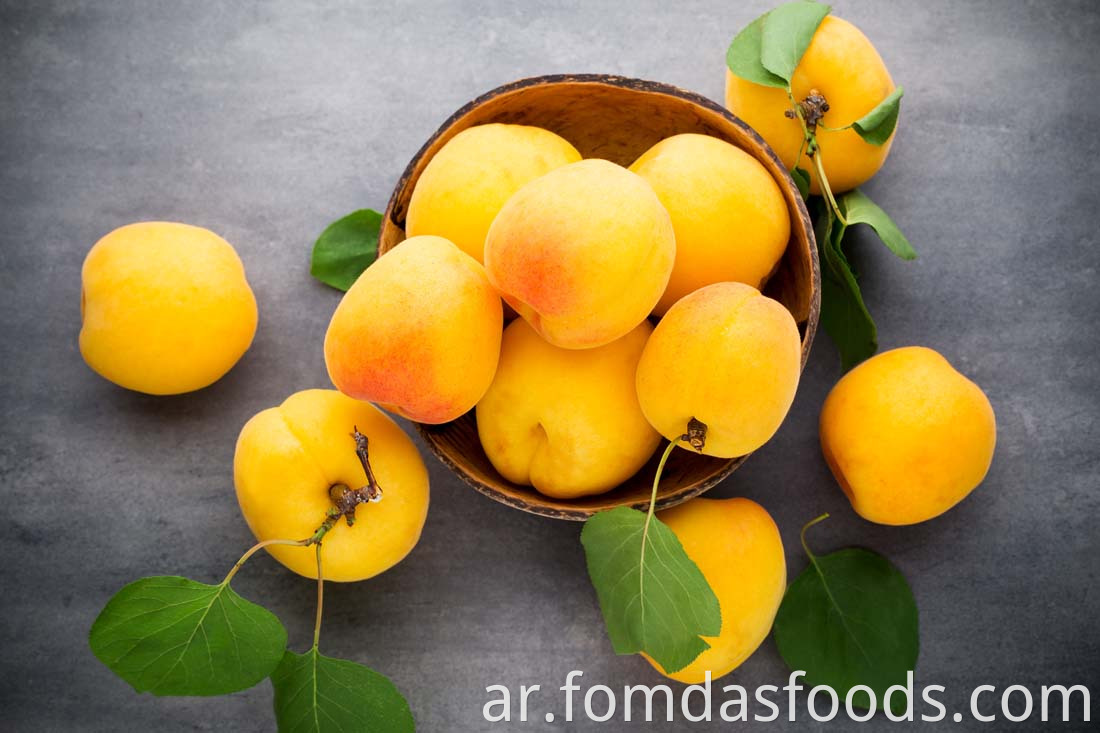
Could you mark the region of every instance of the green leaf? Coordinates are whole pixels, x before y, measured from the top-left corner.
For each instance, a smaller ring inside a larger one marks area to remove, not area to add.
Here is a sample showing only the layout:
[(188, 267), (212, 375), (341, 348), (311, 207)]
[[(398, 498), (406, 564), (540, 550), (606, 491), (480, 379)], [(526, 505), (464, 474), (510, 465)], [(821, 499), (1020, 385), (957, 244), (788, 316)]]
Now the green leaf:
[(92, 626), (88, 640), (95, 656), (137, 691), (163, 695), (208, 696), (226, 694), (249, 688), (268, 677), (279, 663), (286, 648), (287, 633), (277, 618), (264, 608), (243, 599), (226, 584), (207, 585), (174, 575), (143, 578), (124, 587), (109, 601)]
[(838, 203), (843, 211), (849, 227), (856, 224), (866, 224), (872, 227), (881, 240), (892, 253), (905, 260), (914, 260), (917, 254), (907, 239), (885, 211), (859, 190), (855, 189), (841, 196)]
[(810, 184), (811, 180), (810, 174), (805, 170), (796, 166), (790, 173), (804, 201), (808, 201), (809, 197)]
[(822, 300), (821, 323), (839, 351), (843, 370), (847, 371), (861, 362), (874, 355), (877, 350), (877, 328), (864, 303), (854, 274), (841, 254), (838, 262), (831, 263), (832, 273), (827, 277), (822, 277)]
[(382, 215), (372, 209), (360, 209), (334, 222), (325, 229), (315, 243), (312, 254), (310, 272), (318, 280), (339, 290), (346, 291), (358, 277), (377, 257), (378, 242)]
[(719, 602), (697, 565), (688, 557), (675, 533), (655, 516), (646, 531), (647, 514), (627, 507), (598, 512), (587, 520), (581, 534), (590, 578), (596, 590), (611, 642), (616, 654), (646, 653), (670, 673), (684, 668), (710, 646), (699, 636), (718, 636), (722, 622)]
[(900, 100), (904, 92), (902, 87), (897, 87), (893, 92), (863, 117), (853, 123), (853, 128), (867, 142), (879, 146), (883, 145), (890, 137), (895, 129), (899, 113)]
[(274, 709), (280, 733), (412, 733), (416, 728), (407, 701), (388, 678), (360, 664), (321, 655), (314, 646), (309, 652), (300, 655), (287, 650), (271, 679), (274, 690)]
[(845, 371), (873, 355), (877, 349), (877, 328), (865, 304), (856, 278), (840, 246), (847, 227), (834, 218), (831, 210), (823, 200), (814, 230), (822, 254), (822, 297), (820, 323), (837, 347)]
[(805, 0), (795, 0), (774, 8), (767, 14), (762, 31), (760, 62), (765, 69), (776, 76), (789, 82), (805, 51), (810, 44), (819, 25), (831, 9), (828, 5)]
[(767, 14), (757, 18), (743, 29), (732, 41), (727, 51), (727, 66), (733, 74), (754, 83), (771, 87), (786, 88), (787, 80), (777, 76), (765, 68), (761, 62), (762, 40), (764, 24)]
[(857, 188), (840, 197), (838, 203), (847, 222), (847, 227), (835, 219), (833, 213), (823, 201), (816, 207), (815, 232), (822, 261), (822, 302), (820, 323), (836, 345), (845, 371), (873, 355), (877, 350), (877, 328), (863, 300), (857, 278), (844, 254), (843, 241), (848, 229), (855, 224), (868, 224), (892, 252), (903, 259), (912, 260), (917, 256), (915, 250), (887, 214)]
[[(866, 549), (846, 548), (818, 558), (811, 553), (802, 539), (811, 563), (788, 588), (775, 620), (774, 631), (778, 651), (790, 669), (806, 671), (806, 684), (831, 686), (842, 700), (854, 685), (865, 685), (874, 690), (880, 707), (888, 686), (907, 683), (907, 672), (915, 668), (919, 651), (918, 614), (912, 591), (902, 573), (881, 555)], [(853, 704), (869, 708), (866, 692), (859, 691), (853, 698)]]

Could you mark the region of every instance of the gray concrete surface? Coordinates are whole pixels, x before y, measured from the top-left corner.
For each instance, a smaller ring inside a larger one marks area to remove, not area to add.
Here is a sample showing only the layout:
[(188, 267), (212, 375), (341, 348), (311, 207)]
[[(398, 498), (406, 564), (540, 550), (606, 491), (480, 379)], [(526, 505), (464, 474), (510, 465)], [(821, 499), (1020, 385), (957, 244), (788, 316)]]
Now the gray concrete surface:
[[(766, 8), (762, 2), (518, 3), (468, 2), (0, 2), (0, 483), (0, 729), (24, 731), (273, 730), (269, 685), (215, 700), (139, 697), (92, 657), (85, 635), (100, 606), (126, 581), (155, 572), (215, 580), (251, 541), (232, 492), (231, 459), (236, 433), (247, 418), (297, 389), (327, 385), (321, 351), (323, 330), (339, 295), (308, 277), (308, 247), (327, 222), (359, 206), (382, 207), (405, 163), (437, 125), (466, 100), (514, 78), (553, 72), (609, 72), (661, 80), (721, 98), (724, 48), (735, 31)], [(916, 683), (945, 685), (948, 710), (965, 712), (972, 687), (1083, 683), (1100, 696), (1098, 489), (1100, 374), (1097, 215), (1100, 5), (1089, 2), (837, 2), (837, 10), (872, 37), (907, 96), (890, 162), (867, 189), (894, 217), (922, 255), (915, 263), (900, 262), (867, 237), (852, 252), (885, 346), (932, 345), (985, 388), (997, 412), (1000, 441), (985, 485), (947, 515), (918, 527), (890, 528), (866, 523), (853, 514), (819, 456), (816, 421), (823, 398), (840, 373), (834, 348), (819, 337), (793, 410), (777, 437), (713, 494), (756, 498), (773, 513), (782, 531), (792, 576), (806, 565), (796, 537), (803, 522), (825, 510), (835, 513), (812, 540), (821, 551), (858, 543), (884, 552), (906, 572), (919, 602), (922, 645)], [(487, 684), (560, 686), (569, 669), (582, 669), (585, 684), (658, 683), (645, 661), (611, 654), (578, 541), (579, 526), (524, 515), (476, 495), (425, 452), (433, 483), (432, 509), (421, 544), (403, 564), (373, 581), (329, 589), (322, 650), (365, 662), (390, 676), (407, 695), (422, 731), (502, 730), (480, 717)], [(124, 223), (156, 217), (208, 226), (237, 245), (258, 298), (261, 318), (254, 346), (227, 378), (194, 395), (156, 399), (118, 389), (86, 369), (78, 353), (80, 262), (97, 237)], [(287, 625), (294, 649), (309, 644), (314, 587), (263, 557), (240, 574), (238, 590), (269, 605)], [(726, 681), (745, 685), (782, 684), (787, 674), (771, 639)], [(558, 693), (542, 692), (529, 730), (623, 730), (626, 723), (564, 725)], [(759, 726), (766, 730), (815, 730), (801, 703), (800, 720)], [(977, 723), (969, 717), (955, 729), (1032, 729), (1038, 724)], [(653, 730), (712, 730), (728, 726), (680, 723), (650, 725)], [(893, 729), (881, 716), (864, 730)]]

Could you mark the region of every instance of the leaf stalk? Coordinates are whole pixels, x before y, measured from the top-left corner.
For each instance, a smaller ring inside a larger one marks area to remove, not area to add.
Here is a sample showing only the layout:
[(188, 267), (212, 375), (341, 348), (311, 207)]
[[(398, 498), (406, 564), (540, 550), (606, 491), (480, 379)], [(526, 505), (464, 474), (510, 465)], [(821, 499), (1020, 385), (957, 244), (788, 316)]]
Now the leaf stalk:
[(826, 512), (810, 521), (803, 527), (800, 533), (800, 538), (802, 546), (805, 552), (810, 559), (816, 561), (816, 557), (812, 551), (809, 548), (805, 538), (807, 530), (813, 526), (829, 518), (830, 514)]
[[(644, 569), (646, 551), (649, 529), (655, 514), (655, 507), (659, 484), (667, 461), (675, 448), (680, 442), (686, 442), (694, 449), (701, 452), (705, 444), (707, 428), (706, 424), (693, 417), (687, 422), (687, 431), (675, 440), (670, 441), (660, 459), (655, 472), (647, 515), (643, 528), (639, 566)], [(644, 595), (644, 571), (639, 576), (639, 593)], [(644, 614), (644, 603), (641, 610)]]
[(261, 549), (274, 545), (281, 545), (304, 546), (309, 542), (307, 540), (270, 539), (264, 541), (258, 542), (245, 552), (230, 570), (220, 585), (225, 586), (229, 584), (232, 579), (248, 559)]
[(324, 582), (322, 568), (322, 546), (319, 540), (316, 544), (317, 584), (317, 598), (314, 633), (312, 649), (318, 649), (322, 619), (323, 599), (323, 592)]

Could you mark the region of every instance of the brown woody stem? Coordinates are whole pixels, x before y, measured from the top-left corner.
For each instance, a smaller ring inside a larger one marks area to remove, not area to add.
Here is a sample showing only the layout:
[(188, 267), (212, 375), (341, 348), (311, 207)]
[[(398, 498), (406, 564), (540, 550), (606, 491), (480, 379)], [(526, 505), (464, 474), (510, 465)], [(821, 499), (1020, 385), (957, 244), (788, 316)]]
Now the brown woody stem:
[(335, 484), (329, 488), (330, 497), (334, 505), (325, 521), (336, 520), (343, 515), (348, 526), (352, 526), (355, 521), (355, 511), (358, 504), (378, 502), (382, 499), (383, 492), (375, 476), (369, 460), (369, 439), (354, 427), (352, 435), (356, 448), (356, 454), (363, 468), (367, 483), (358, 489), (351, 489), (343, 484)]

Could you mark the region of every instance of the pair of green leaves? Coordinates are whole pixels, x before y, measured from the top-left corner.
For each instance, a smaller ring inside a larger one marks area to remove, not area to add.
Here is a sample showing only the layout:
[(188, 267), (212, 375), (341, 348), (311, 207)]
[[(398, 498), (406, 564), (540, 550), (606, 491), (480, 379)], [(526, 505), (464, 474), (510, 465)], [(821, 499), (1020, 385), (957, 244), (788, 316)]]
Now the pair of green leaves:
[(320, 655), (315, 647), (302, 656), (286, 650), (287, 631), (270, 611), (241, 597), (225, 582), (213, 586), (174, 575), (143, 578), (126, 586), (111, 598), (92, 626), (88, 640), (95, 656), (137, 691), (169, 696), (206, 696), (227, 694), (247, 689), (270, 677), (275, 691), (275, 711), (280, 731), (324, 733), (356, 730), (413, 731), (415, 726), (407, 703), (387, 678), (361, 665)]
[(341, 291), (347, 291), (358, 277), (377, 257), (378, 243), (382, 217), (380, 213), (371, 209), (361, 209), (339, 219), (328, 226), (316, 241), (312, 252), (310, 272), (316, 279)]
[[(918, 613), (912, 592), (902, 573), (883, 556), (863, 548), (847, 548), (819, 557), (811, 552), (805, 541), (806, 530), (825, 516), (808, 524), (802, 531), (802, 544), (811, 564), (790, 584), (774, 622), (774, 637), (781, 656), (791, 669), (805, 671), (807, 684), (831, 686), (843, 701), (854, 686), (865, 685), (873, 691), (879, 704), (883, 704), (888, 687), (906, 684), (907, 673), (915, 668), (919, 652)], [(871, 706), (867, 693), (858, 689), (852, 696), (852, 705), (867, 709)]]
[(838, 197), (837, 202), (846, 223), (841, 222), (822, 199), (815, 208), (815, 234), (822, 262), (822, 295), (821, 324), (836, 345), (841, 357), (843, 370), (847, 370), (874, 354), (877, 349), (877, 329), (863, 299), (856, 276), (843, 250), (844, 237), (849, 228), (858, 224), (868, 224), (890, 251), (904, 260), (916, 259), (915, 250), (889, 216), (867, 196), (857, 189)]
[[(791, 91), (790, 80), (821, 23), (831, 10), (830, 6), (810, 0), (795, 0), (779, 6), (755, 19), (734, 38), (727, 51), (727, 66), (733, 74), (754, 83)], [(846, 123), (866, 141), (875, 145), (883, 145), (895, 130), (903, 89), (899, 87), (860, 119)], [(808, 191), (809, 177), (802, 171)]]
[(619, 507), (597, 513), (587, 520), (581, 534), (590, 579), (596, 590), (611, 643), (616, 654), (646, 653), (670, 673), (683, 669), (710, 646), (700, 636), (717, 636), (721, 628), (721, 614), (718, 600), (699, 568), (688, 556), (673, 531), (656, 517), (628, 507)]
[(828, 5), (806, 0), (796, 0), (779, 6), (755, 19), (734, 38), (727, 51), (727, 65), (733, 74), (757, 84), (785, 89), (789, 87), (790, 79), (821, 22), (831, 9)]

